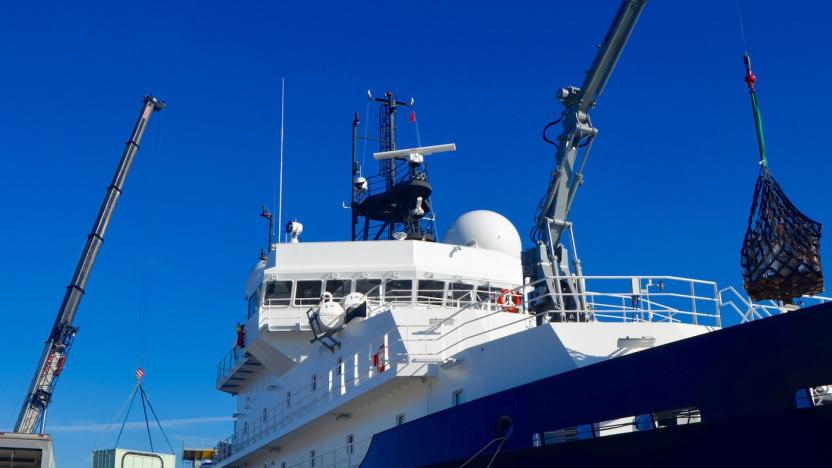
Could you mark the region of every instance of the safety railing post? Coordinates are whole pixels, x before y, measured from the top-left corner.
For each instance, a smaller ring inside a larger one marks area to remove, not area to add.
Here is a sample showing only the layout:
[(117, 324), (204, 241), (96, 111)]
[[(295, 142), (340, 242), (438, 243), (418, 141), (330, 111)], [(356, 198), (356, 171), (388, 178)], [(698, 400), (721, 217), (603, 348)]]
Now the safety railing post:
[(693, 281), (689, 281), (690, 288), (690, 292), (692, 307), (692, 320), (694, 325), (698, 324), (697, 319), (696, 296), (695, 291), (695, 284)]

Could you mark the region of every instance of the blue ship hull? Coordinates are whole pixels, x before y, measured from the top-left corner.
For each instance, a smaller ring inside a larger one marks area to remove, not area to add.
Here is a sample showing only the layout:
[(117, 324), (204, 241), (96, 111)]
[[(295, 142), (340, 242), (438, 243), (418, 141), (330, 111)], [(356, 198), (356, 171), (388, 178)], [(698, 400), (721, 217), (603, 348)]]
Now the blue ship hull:
[[(810, 406), (805, 398), (806, 388), (832, 384), (832, 304), (824, 304), (698, 336), (543, 379), (453, 407), (375, 435), (361, 468), (404, 467), (467, 467), (551, 466), (572, 462), (590, 466), (701, 465), (709, 462), (771, 465), (775, 461), (801, 462), (828, 461), (828, 432), (832, 424), (832, 406)], [(698, 408), (702, 422), (539, 446), (545, 432), (633, 416), (647, 415), (679, 408)], [(533, 349), (518, 358), (518, 365), (534, 365)]]

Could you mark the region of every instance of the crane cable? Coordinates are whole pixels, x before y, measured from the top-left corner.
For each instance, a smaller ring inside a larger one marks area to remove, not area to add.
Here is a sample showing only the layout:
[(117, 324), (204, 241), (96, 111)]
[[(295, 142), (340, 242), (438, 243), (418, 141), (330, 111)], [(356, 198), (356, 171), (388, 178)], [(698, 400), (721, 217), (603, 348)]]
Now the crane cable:
[(740, 29), (741, 36), (745, 53), (748, 54), (748, 47), (745, 33), (744, 28), (743, 17), (742, 13), (741, 0), (737, 0), (737, 11)]
[(760, 158), (760, 166), (767, 168), (768, 164), (764, 139), (760, 108), (755, 89), (756, 77), (751, 68), (751, 61), (748, 49), (748, 45), (744, 27), (743, 17), (742, 13), (741, 0), (737, 0), (737, 14), (744, 51), (743, 59), (746, 71), (744, 80), (749, 90), (751, 101)]
[(740, 263), (744, 287), (751, 301), (776, 300), (788, 305), (801, 296), (818, 294), (824, 291), (823, 269), (820, 260), (820, 244), (822, 224), (806, 216), (791, 202), (777, 182), (769, 169), (763, 133), (761, 114), (755, 88), (756, 77), (752, 70), (742, 18), (741, 4), (737, 1), (740, 30), (745, 48), (743, 59), (746, 71), (744, 81), (749, 90), (751, 101), (760, 161), (760, 167), (749, 214), (747, 227), (740, 254)]
[[(151, 452), (155, 451), (154, 448), (150, 428), (150, 422), (147, 413), (147, 409), (149, 409), (171, 453), (176, 454), (165, 431), (142, 385), (143, 374), (139, 378), (137, 370), (137, 382), (126, 402), (127, 409), (116, 439), (114, 447), (117, 447), (127, 423), (128, 418), (137, 394), (140, 396), (148, 438), (151, 450)], [(120, 413), (124, 408), (124, 404), (114, 419), (117, 419)], [(105, 432), (108, 432), (113, 423), (112, 422)], [(100, 446), (100, 442), (96, 446)]]
[(148, 159), (149, 173), (149, 188), (147, 197), (147, 207), (145, 213), (144, 228), (144, 243), (143, 248), (141, 288), (138, 307), (137, 348), (137, 368), (144, 368), (147, 348), (148, 326), (151, 307), (153, 287), (152, 281), (153, 277), (151, 254), (154, 246), (153, 230), (156, 213), (156, 191), (160, 142), (161, 136), (162, 118), (161, 113), (156, 122), (155, 136)]

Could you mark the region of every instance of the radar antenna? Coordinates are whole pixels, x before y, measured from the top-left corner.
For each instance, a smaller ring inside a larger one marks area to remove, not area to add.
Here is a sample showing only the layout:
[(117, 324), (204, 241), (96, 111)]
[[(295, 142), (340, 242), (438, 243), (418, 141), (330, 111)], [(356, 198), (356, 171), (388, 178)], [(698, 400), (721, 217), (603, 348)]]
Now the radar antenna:
[(368, 92), (369, 101), (380, 103), (379, 116), (379, 152), (374, 153), (374, 157), (379, 163), (378, 174), (368, 178), (362, 177), (362, 170), (356, 158), (357, 128), (359, 124), (359, 115), (355, 113), (352, 124), (352, 179), (351, 184), (352, 198), (350, 207), (352, 212), (352, 240), (411, 239), (434, 241), (436, 237), (430, 200), (432, 188), (429, 184), (424, 156), (439, 152), (456, 150), (453, 144), (422, 147), (400, 150), (396, 146), (396, 109), (402, 106), (411, 107), (411, 121), (415, 120), (412, 111), (415, 104), (413, 98), (408, 102), (398, 101), (389, 90), (382, 99), (374, 97)]

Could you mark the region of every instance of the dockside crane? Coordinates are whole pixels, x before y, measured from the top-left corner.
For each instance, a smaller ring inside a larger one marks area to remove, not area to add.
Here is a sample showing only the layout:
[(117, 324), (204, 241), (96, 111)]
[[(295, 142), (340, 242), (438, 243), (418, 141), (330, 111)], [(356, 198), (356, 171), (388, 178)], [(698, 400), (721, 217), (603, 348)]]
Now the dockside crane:
[(18, 433), (31, 434), (38, 430), (42, 433), (45, 427), (46, 411), (51, 400), (57, 380), (62, 372), (70, 349), (79, 328), (73, 322), (96, 258), (104, 239), (104, 236), (122, 191), (125, 180), (132, 164), (152, 113), (165, 107), (165, 103), (152, 96), (146, 96), (139, 116), (129, 140), (127, 141), (119, 163), (85, 245), (71, 281), (67, 289), (30, 385), (14, 429)]
[[(561, 238), (565, 230), (572, 229), (567, 217), (577, 190), (583, 182), (583, 168), (598, 130), (592, 125), (589, 114), (608, 81), (646, 4), (648, 0), (626, 0), (621, 3), (614, 20), (580, 88), (571, 86), (558, 90), (557, 97), (564, 108), (559, 118), (545, 127), (543, 133), (544, 140), (556, 146), (556, 167), (552, 174), (548, 189), (537, 208), (532, 236), (535, 246), (523, 253), (524, 274), (548, 290), (537, 296), (548, 298), (534, 305), (536, 313), (548, 311), (549, 320), (582, 320), (585, 314), (567, 312), (571, 310), (587, 310), (581, 304), (581, 283), (571, 279), (567, 250), (561, 243)], [(546, 130), (560, 122), (563, 130), (555, 140), (550, 140), (546, 135)], [(573, 264), (576, 275), (581, 276), (580, 262), (574, 257)]]

